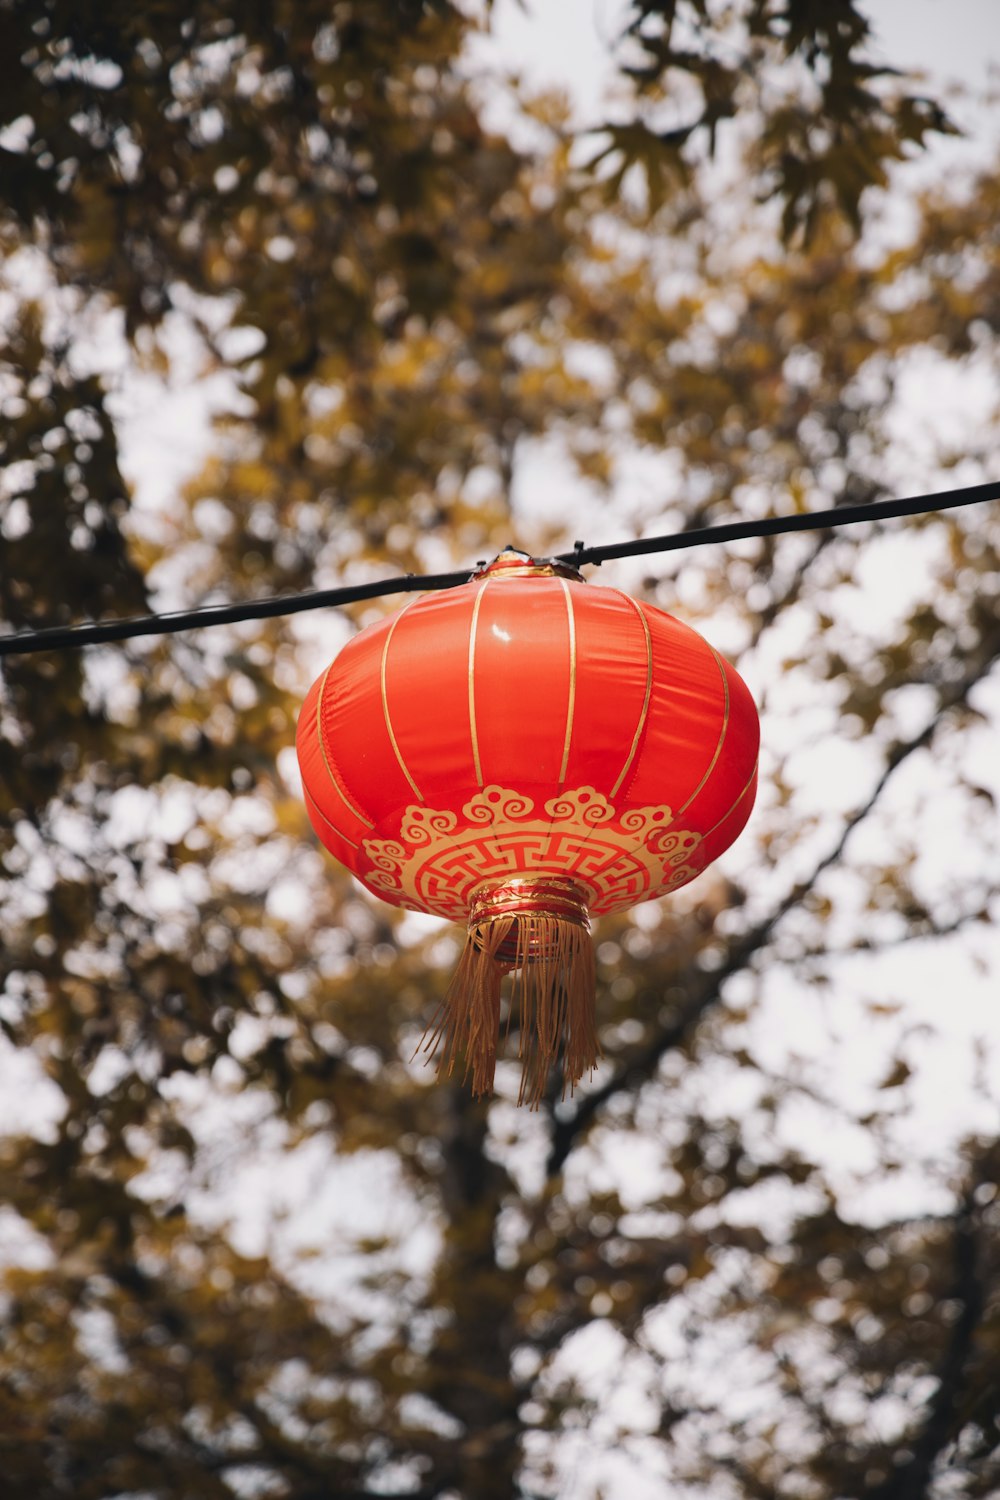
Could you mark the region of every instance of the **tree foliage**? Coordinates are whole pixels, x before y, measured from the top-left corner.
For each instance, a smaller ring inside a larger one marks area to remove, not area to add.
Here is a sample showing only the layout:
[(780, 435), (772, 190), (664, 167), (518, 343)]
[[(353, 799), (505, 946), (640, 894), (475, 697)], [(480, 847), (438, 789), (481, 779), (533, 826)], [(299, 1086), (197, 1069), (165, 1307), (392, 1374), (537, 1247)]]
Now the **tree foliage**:
[[(998, 520), (978, 508), (892, 532), (767, 539), (626, 583), (693, 620), (743, 666), (762, 700), (767, 754), (761, 809), (731, 860), (675, 901), (599, 927), (601, 1070), (571, 1099), (516, 1113), (516, 1068), (500, 1063), (498, 1099), (477, 1104), (411, 1059), (450, 964), (449, 937), (366, 898), (315, 849), (288, 765), (297, 702), (335, 642), (279, 621), (107, 648), (5, 659), (0, 687), (0, 1014), (10, 1108), (0, 1144), (0, 1470), (11, 1498), (216, 1495), (500, 1497), (638, 1495), (984, 1500), (1000, 1486), (996, 1087), (987, 1052), (946, 1073), (966, 1139), (933, 1138), (921, 1102), (947, 1045), (921, 1011), (920, 967), (950, 966), (942, 1020), (960, 1011), (997, 905), (996, 778), (987, 743), (1000, 641)], [(523, 498), (554, 452), (605, 536), (872, 497), (944, 473), (975, 481), (994, 452), (1000, 274), (995, 173), (909, 199), (910, 237), (853, 236), (906, 149), (946, 123), (937, 106), (873, 70), (857, 5), (738, 5), (727, 31), (703, 4), (633, 5), (620, 56), (633, 113), (596, 163), (554, 98), (530, 101), (530, 147), (487, 129), (463, 59), (471, 18), (449, 3), (99, 6), (0, 1), (0, 315), (4, 319), (0, 603), (4, 629), (308, 586), (347, 572), (469, 560), (509, 540), (545, 551), (579, 524)], [(130, 481), (124, 404), (131, 382), (173, 378), (178, 343), (226, 393), (205, 464), (157, 510)], [(927, 382), (983, 409), (982, 420), (903, 427), (899, 413)], [(743, 161), (743, 193), (719, 203), (704, 168), (710, 145)]]
[[(824, 211), (834, 206), (859, 230), (865, 189), (888, 184), (887, 169), (933, 133), (955, 129), (936, 99), (894, 85), (897, 70), (871, 61), (872, 25), (854, 0), (814, 3), (810, 0), (751, 0), (724, 16), (706, 0), (632, 0), (625, 35), (627, 51), (623, 72), (634, 83), (639, 104), (650, 106), (624, 125), (611, 125), (605, 154), (618, 154), (617, 182), (635, 164), (645, 169), (651, 197), (657, 202), (670, 176), (687, 177), (691, 145), (715, 149), (720, 128), (751, 108), (755, 115), (754, 140), (746, 162), (757, 178), (760, 195), (781, 202), (783, 234), (811, 237)], [(661, 129), (654, 116), (666, 106), (673, 119)]]

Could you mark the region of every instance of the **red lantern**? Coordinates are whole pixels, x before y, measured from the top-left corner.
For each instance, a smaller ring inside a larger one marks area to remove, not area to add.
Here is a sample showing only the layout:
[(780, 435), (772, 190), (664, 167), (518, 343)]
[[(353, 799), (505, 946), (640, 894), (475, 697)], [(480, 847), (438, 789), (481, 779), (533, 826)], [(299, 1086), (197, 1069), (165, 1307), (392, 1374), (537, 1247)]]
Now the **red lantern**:
[(573, 1085), (596, 1061), (594, 961), (589, 918), (661, 896), (689, 882), (732, 843), (747, 821), (755, 797), (759, 726), (754, 704), (742, 679), (700, 635), (662, 611), (611, 588), (588, 586), (573, 567), (506, 551), (457, 589), (422, 597), (354, 637), (310, 690), (300, 716), (297, 744), (309, 816), (321, 841), (369, 890), (392, 904), (468, 923), (468, 941), (427, 1046), (443, 1038), (445, 1071), (463, 1054), (477, 1094), (493, 1088), (503, 974), (515, 973), (513, 1005), (519, 1002), (523, 1098), (537, 1104), (561, 1046), (565, 1078)]

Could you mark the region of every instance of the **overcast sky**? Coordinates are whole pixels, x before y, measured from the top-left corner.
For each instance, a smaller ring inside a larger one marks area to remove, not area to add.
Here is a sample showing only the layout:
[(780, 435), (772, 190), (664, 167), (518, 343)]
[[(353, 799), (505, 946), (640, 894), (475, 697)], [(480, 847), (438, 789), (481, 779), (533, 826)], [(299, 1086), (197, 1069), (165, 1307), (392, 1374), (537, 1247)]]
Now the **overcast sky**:
[[(487, 44), (538, 85), (565, 85), (579, 102), (582, 116), (586, 119), (590, 101), (598, 109), (600, 97), (611, 73), (610, 49), (629, 7), (625, 0), (496, 0), (493, 13), (493, 33)], [(962, 81), (974, 88), (985, 85), (990, 65), (1000, 57), (1000, 4), (995, 0), (869, 0), (864, 6), (879, 39), (881, 56), (896, 66), (925, 70), (938, 81)]]

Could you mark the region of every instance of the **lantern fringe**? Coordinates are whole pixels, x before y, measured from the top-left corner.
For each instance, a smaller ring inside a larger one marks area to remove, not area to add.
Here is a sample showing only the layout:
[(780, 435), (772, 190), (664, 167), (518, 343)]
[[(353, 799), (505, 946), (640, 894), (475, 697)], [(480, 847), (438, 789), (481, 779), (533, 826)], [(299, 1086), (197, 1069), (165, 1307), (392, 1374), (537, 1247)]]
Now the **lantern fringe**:
[(506, 1032), (517, 1012), (519, 1031), (518, 1057), (523, 1067), (517, 1104), (528, 1103), (533, 1110), (540, 1106), (552, 1067), (562, 1049), (563, 1097), (600, 1058), (595, 1012), (596, 979), (594, 948), (589, 932), (576, 922), (545, 913), (528, 913), (497, 917), (470, 924), (468, 939), (445, 997), (417, 1050), (432, 1053), (443, 1043), (437, 1076), (451, 1077), (460, 1058), (464, 1058), (463, 1082), (471, 1076), (473, 1093), (479, 1097), (493, 1092), (500, 1025), (501, 985), (505, 973), (514, 974)]

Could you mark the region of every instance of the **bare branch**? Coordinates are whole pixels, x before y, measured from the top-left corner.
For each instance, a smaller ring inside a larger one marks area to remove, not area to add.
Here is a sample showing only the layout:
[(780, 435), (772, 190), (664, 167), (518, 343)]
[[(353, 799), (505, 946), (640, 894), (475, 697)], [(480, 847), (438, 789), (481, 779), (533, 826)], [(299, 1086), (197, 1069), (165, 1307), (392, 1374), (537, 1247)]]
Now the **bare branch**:
[(598, 1112), (609, 1099), (652, 1078), (664, 1056), (683, 1043), (709, 1008), (716, 1003), (727, 980), (747, 968), (758, 952), (770, 941), (778, 924), (810, 894), (823, 874), (840, 861), (851, 834), (872, 812), (893, 775), (912, 755), (930, 743), (945, 713), (965, 703), (973, 687), (987, 676), (993, 664), (993, 658), (978, 661), (974, 670), (956, 682), (941, 697), (937, 712), (919, 734), (892, 747), (883, 770), (867, 800), (846, 821), (834, 847), (820, 859), (808, 877), (794, 886), (767, 916), (732, 942), (722, 968), (705, 977), (694, 989), (677, 1020), (623, 1066), (602, 1087), (585, 1096), (570, 1116), (554, 1120), (547, 1172), (550, 1179), (559, 1173), (579, 1137), (587, 1130)]
[(856, 942), (838, 947), (820, 945), (804, 949), (783, 961), (792, 966), (808, 964), (816, 965), (845, 958), (880, 954), (906, 944), (933, 940), (955, 935), (973, 924), (989, 921), (989, 913), (983, 902), (973, 910), (965, 911), (947, 923), (930, 923), (915, 931), (908, 931), (886, 940), (878, 941), (863, 937)]
[(955, 1229), (954, 1255), (955, 1269), (952, 1299), (960, 1303), (962, 1311), (952, 1327), (950, 1338), (935, 1372), (938, 1383), (921, 1432), (909, 1445), (911, 1457), (879, 1484), (865, 1494), (862, 1500), (922, 1500), (926, 1496), (936, 1460), (952, 1439), (955, 1414), (967, 1381), (967, 1371), (976, 1331), (982, 1318), (985, 1302), (984, 1288), (977, 1269), (977, 1238), (974, 1194), (970, 1187), (954, 1219)]

